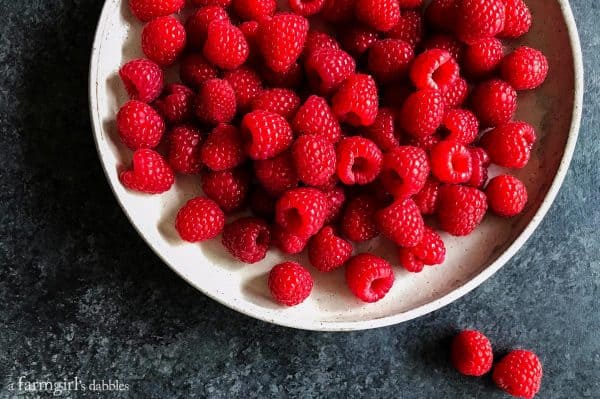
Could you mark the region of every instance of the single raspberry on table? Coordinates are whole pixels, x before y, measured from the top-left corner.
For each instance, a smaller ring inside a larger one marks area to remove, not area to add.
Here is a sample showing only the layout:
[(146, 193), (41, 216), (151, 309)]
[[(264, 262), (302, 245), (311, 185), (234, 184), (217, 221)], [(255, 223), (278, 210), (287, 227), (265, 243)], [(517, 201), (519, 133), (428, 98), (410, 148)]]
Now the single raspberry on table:
[(117, 115), (117, 126), (120, 139), (127, 147), (133, 150), (144, 148), (152, 148), (158, 145), (165, 131), (165, 124), (161, 116), (152, 107), (145, 103), (135, 100), (131, 100), (122, 106)]
[(212, 239), (222, 232), (225, 222), (225, 216), (223, 212), (214, 201), (204, 197), (197, 197), (188, 201), (179, 211), (176, 217), (175, 227), (182, 239), (189, 242), (199, 242)]
[(225, 213), (229, 214), (240, 210), (245, 206), (247, 201), (250, 183), (250, 178), (249, 173), (245, 170), (240, 168), (216, 172), (212, 171), (204, 172), (201, 177), (202, 189), (207, 197), (215, 201)]
[(242, 65), (247, 59), (249, 55), (249, 46), (243, 33), (239, 28), (228, 21), (217, 20), (211, 22), (208, 28), (206, 41), (203, 47), (203, 54), (212, 64), (220, 68), (228, 70), (235, 69)]
[(269, 272), (268, 285), (271, 293), (275, 301), (282, 305), (289, 306), (294, 306), (303, 302), (311, 293), (313, 286), (313, 280), (309, 272), (302, 266), (298, 263), (294, 262), (285, 262), (277, 265)]
[(459, 38), (466, 43), (472, 43), (480, 39), (492, 37), (499, 33), (504, 29), (505, 21), (505, 5), (504, 0), (457, 0), (456, 19), (456, 31)]
[(181, 23), (175, 18), (170, 16), (164, 16), (152, 20), (146, 24), (142, 32), (142, 49), (147, 58), (162, 66), (167, 66), (175, 62), (185, 47), (186, 41), (186, 34), (185, 29)]
[(339, 32), (339, 39), (343, 48), (351, 54), (357, 57), (368, 51), (379, 38), (379, 34), (377, 31), (365, 26), (359, 25), (357, 26), (350, 26), (343, 29)]
[(130, 99), (150, 103), (156, 99), (160, 94), (163, 88), (164, 77), (163, 72), (159, 65), (149, 60), (143, 59), (136, 59), (128, 62), (120, 68), (119, 75), (125, 87)]
[(233, 0), (232, 5), (233, 11), (243, 20), (253, 20), (257, 21), (273, 15), (277, 8), (277, 0)]
[(301, 103), (300, 97), (293, 90), (282, 88), (275, 88), (271, 89), (265, 89), (254, 98), (251, 106), (252, 110), (263, 110), (278, 114), (287, 119), (291, 117), (295, 114)]
[(441, 229), (455, 236), (464, 236), (470, 234), (481, 222), (487, 210), (487, 199), (485, 194), (476, 188), (457, 185), (444, 185), (439, 188), (437, 216)]
[(237, 106), (240, 111), (246, 112), (251, 108), (252, 102), (263, 90), (262, 82), (258, 74), (252, 69), (246, 66), (243, 66), (234, 70), (228, 71), (223, 75), (223, 79), (227, 81), (231, 86), (235, 93)]
[(461, 374), (469, 376), (481, 376), (489, 372), (492, 368), (493, 356), (492, 346), (488, 338), (480, 332), (475, 330), (463, 330), (454, 338), (451, 347), (451, 360), (453, 365)]
[(499, 175), (490, 180), (485, 190), (489, 206), (492, 211), (498, 215), (506, 217), (512, 217), (522, 212), (527, 202), (528, 198), (527, 189), (523, 182), (516, 177), (509, 175)]
[(305, 184), (309, 186), (320, 186), (325, 185), (336, 172), (336, 153), (335, 146), (322, 137), (306, 135), (302, 135), (292, 144), (291, 153), (297, 174), (300, 180)]
[(305, 61), (305, 71), (310, 87), (316, 92), (324, 95), (329, 94), (336, 90), (345, 80), (355, 72), (355, 60), (347, 53), (340, 49), (323, 49), (312, 52)]
[(337, 235), (331, 226), (326, 226), (310, 240), (308, 247), (308, 256), (311, 263), (314, 267), (323, 272), (330, 272), (342, 266), (351, 257), (353, 249), (352, 244)]
[(536, 135), (533, 126), (525, 122), (512, 122), (499, 126), (485, 134), (481, 139), (480, 144), (487, 152), (492, 162), (500, 166), (510, 168), (522, 168), (529, 162), (531, 150), (536, 140)]
[(542, 365), (536, 354), (530, 351), (520, 349), (512, 351), (503, 358), (495, 365), (492, 376), (493, 380), (499, 388), (513, 396), (528, 399), (532, 399), (540, 390), (543, 373)]
[(149, 149), (139, 149), (134, 152), (132, 162), (132, 168), (121, 172), (119, 176), (121, 183), (128, 189), (150, 194), (158, 194), (169, 190), (174, 182), (174, 174), (167, 162), (163, 159), (161, 155), (154, 151)]
[(431, 169), (433, 175), (442, 182), (455, 184), (467, 182), (471, 176), (473, 168), (473, 164), (471, 152), (463, 145), (455, 141), (448, 140), (444, 140), (433, 146), (430, 153)]
[(329, 206), (326, 219), (324, 224), (328, 224), (337, 221), (341, 213), (343, 207), (346, 201), (346, 196), (344, 188), (340, 186), (336, 186), (330, 190), (324, 191), (325, 196), (329, 199)]
[(422, 42), (424, 34), (423, 23), (423, 18), (421, 12), (417, 10), (403, 10), (399, 22), (391, 30), (386, 33), (387, 37), (394, 39), (398, 39), (402, 40), (410, 45), (414, 48)]
[(340, 225), (343, 235), (352, 241), (356, 242), (367, 241), (376, 237), (379, 233), (375, 224), (374, 215), (379, 207), (379, 201), (370, 195), (363, 194), (354, 197), (349, 200), (343, 213)]
[(325, 0), (324, 4), (321, 11), (321, 15), (324, 20), (333, 23), (338, 23), (349, 22), (353, 20), (354, 16), (355, 6), (356, 0)]
[(411, 80), (417, 89), (421, 90), (428, 89), (438, 90), (443, 93), (453, 86), (453, 85), (459, 77), (459, 66), (450, 53), (444, 50), (436, 49), (431, 49), (424, 52), (417, 56), (412, 64), (410, 71), (410, 76)]
[(368, 69), (380, 84), (396, 81), (400, 81), (408, 75), (409, 66), (415, 57), (412, 46), (408, 43), (399, 39), (384, 39), (374, 43), (369, 50), (368, 57)]
[(374, 217), (378, 230), (386, 237), (398, 245), (404, 247), (413, 247), (419, 243), (422, 239), (424, 232), (425, 225), (419, 209), (412, 199), (401, 199), (396, 201), (387, 207), (376, 212)]
[(374, 123), (377, 114), (378, 106), (378, 94), (376, 84), (371, 75), (363, 74), (354, 74), (344, 81), (332, 99), (332, 108), (334, 113), (340, 121), (345, 122), (353, 126), (368, 126)]
[(337, 174), (339, 178), (344, 184), (349, 185), (357, 184), (362, 185), (372, 182), (378, 175), (381, 170), (383, 155), (380, 149), (370, 140), (360, 136), (345, 137), (338, 143), (336, 151), (337, 157)]
[(424, 48), (427, 50), (437, 49), (446, 51), (451, 54), (455, 61), (459, 63), (462, 62), (465, 49), (465, 45), (458, 40), (454, 35), (448, 34), (434, 34), (429, 37), (424, 43)]
[(317, 233), (323, 225), (326, 217), (329, 205), (327, 197), (319, 189), (304, 187), (291, 189), (284, 193), (279, 199), (276, 204), (276, 222), (289, 232), (300, 237), (307, 238)]
[(417, 91), (408, 97), (401, 109), (399, 119), (401, 127), (408, 133), (416, 137), (425, 137), (433, 134), (442, 122), (444, 115), (444, 107), (445, 109), (444, 99), (440, 91), (431, 89)]
[(399, 257), (400, 263), (408, 272), (417, 273), (423, 270), (425, 265), (430, 266), (437, 265), (443, 263), (445, 259), (446, 249), (443, 241), (439, 234), (434, 230), (426, 226), (421, 240), (416, 246), (409, 248), (403, 247), (399, 248)]
[(228, 82), (222, 79), (214, 78), (204, 82), (196, 98), (195, 109), (195, 114), (202, 122), (215, 125), (222, 123), (226, 123), (231, 121), (235, 115), (236, 111), (236, 99), (234, 90)]
[(446, 140), (455, 141), (464, 145), (471, 144), (477, 137), (479, 133), (479, 122), (476, 117), (471, 111), (463, 109), (453, 109), (447, 111), (442, 124), (444, 132), (448, 134), (445, 137)]
[(168, 162), (175, 172), (186, 174), (196, 174), (200, 172), (202, 164), (200, 154), (202, 135), (199, 129), (191, 125), (180, 125), (172, 129), (168, 137), (169, 145)]
[(259, 218), (253, 217), (243, 217), (225, 225), (222, 237), (222, 244), (234, 257), (245, 263), (252, 264), (264, 259), (271, 243), (271, 235), (269, 227), (265, 221)]
[(317, 51), (321, 50), (330, 49), (328, 50), (336, 49), (340, 49), (340, 45), (334, 37), (327, 33), (315, 30), (310, 30), (307, 35), (303, 52), (303, 57), (306, 58), (310, 57), (311, 54)]
[(456, 13), (458, 0), (432, 0), (427, 7), (425, 11), (425, 19), (429, 26), (435, 29), (445, 31), (452, 31), (455, 26)]
[(218, 124), (205, 139), (200, 150), (200, 155), (202, 162), (209, 168), (214, 171), (220, 171), (234, 168), (242, 163), (246, 158), (244, 150), (242, 137), (240, 131), (234, 126), (226, 124)]
[(400, 145), (399, 139), (400, 133), (396, 128), (394, 119), (396, 118), (391, 108), (384, 108), (379, 109), (375, 121), (372, 125), (365, 128), (361, 131), (361, 134), (368, 139), (372, 141), (384, 152), (389, 151)]
[(400, 6), (397, 0), (356, 0), (355, 5), (355, 14), (358, 19), (365, 24), (378, 31), (387, 31), (391, 29), (399, 22), (401, 15)]
[(320, 12), (324, 5), (325, 0), (288, 0), (289, 5), (293, 12), (300, 15), (307, 17), (308, 16), (314, 15)]
[(361, 300), (368, 303), (376, 302), (382, 299), (390, 290), (394, 282), (394, 273), (390, 264), (384, 259), (369, 253), (361, 253), (351, 258), (348, 262), (346, 268), (346, 281), (349, 288), (352, 293)]
[(505, 38), (517, 38), (522, 36), (529, 31), (532, 23), (532, 18), (531, 13), (527, 6), (523, 0), (504, 0), (505, 8), (505, 23), (504, 28), (498, 35), (498, 37)]
[(185, 25), (185, 29), (187, 33), (187, 46), (194, 50), (201, 50), (207, 37), (208, 27), (212, 21), (229, 21), (229, 17), (226, 10), (220, 6), (213, 5), (203, 7), (194, 12), (186, 21)]
[(312, 95), (301, 105), (292, 121), (292, 125), (295, 132), (300, 135), (308, 135), (322, 137), (326, 139), (331, 143), (337, 143), (341, 136), (341, 127), (331, 108), (323, 97)]
[(189, 87), (179, 84), (168, 84), (165, 88), (162, 95), (153, 104), (154, 106), (163, 118), (168, 122), (172, 124), (176, 124), (189, 121), (193, 116), (193, 107), (195, 94)]
[(177, 12), (183, 8), (185, 4), (185, 0), (129, 0), (129, 7), (132, 13), (136, 17), (142, 22), (146, 22), (158, 17), (167, 16)]
[(527, 90), (534, 89), (541, 85), (545, 80), (547, 76), (549, 67), (548, 62), (543, 53), (538, 50), (529, 47), (521, 46), (508, 55), (502, 60), (501, 67), (501, 76), (504, 79), (517, 90)]
[(273, 228), (273, 242), (276, 247), (282, 252), (286, 254), (297, 254), (303, 251), (307, 245), (310, 237), (300, 237), (296, 235), (291, 233), (279, 225), (275, 225)]
[(196, 89), (201, 87), (206, 81), (217, 77), (218, 73), (217, 69), (204, 58), (201, 54), (195, 53), (191, 53), (184, 56), (181, 62), (179, 71), (181, 80), (186, 84)]
[(489, 157), (487, 153), (483, 148), (479, 147), (473, 147), (468, 150), (471, 152), (472, 162), (472, 171), (470, 179), (465, 183), (466, 185), (478, 188), (482, 188), (487, 181), (488, 177), (488, 167), (490, 163)]
[(245, 115), (241, 123), (241, 130), (244, 141), (244, 147), (247, 154), (252, 160), (262, 160), (274, 157), (289, 148), (293, 140), (293, 133), (289, 124), (283, 116), (272, 112), (261, 110), (256, 110)]
[(300, 181), (295, 167), (293, 158), (289, 152), (285, 152), (275, 157), (264, 160), (259, 160), (254, 163), (254, 170), (257, 180), (268, 193), (274, 196), (279, 196), (288, 190), (296, 187)]
[(503, 46), (501, 41), (493, 37), (478, 40), (466, 47), (463, 59), (463, 67), (466, 73), (473, 77), (480, 78), (492, 74), (496, 69), (498, 67), (504, 56)]
[(435, 213), (437, 209), (437, 201), (439, 190), (441, 183), (434, 178), (430, 176), (426, 181), (422, 189), (412, 197), (413, 200), (419, 209), (422, 215), (431, 215)]
[(422, 189), (429, 174), (430, 168), (427, 153), (423, 149), (412, 146), (399, 146), (384, 154), (382, 170), (380, 177), (382, 183), (385, 189), (397, 199), (407, 198), (417, 193)]
[(462, 106), (466, 99), (468, 95), (469, 88), (467, 83), (465, 79), (459, 77), (456, 81), (443, 95), (445, 105), (445, 109), (448, 110)]
[(517, 108), (517, 94), (515, 90), (511, 85), (504, 81), (499, 79), (493, 79), (484, 82), (475, 87), (471, 96), (471, 107), (481, 123), (484, 127), (501, 125), (511, 120), (515, 113)]
[(309, 24), (307, 19), (299, 15), (284, 13), (274, 14), (272, 18), (263, 20), (259, 24), (259, 29), (257, 39), (266, 66), (276, 72), (284, 72), (290, 68), (296, 61), (302, 52), (305, 40), (308, 32)]

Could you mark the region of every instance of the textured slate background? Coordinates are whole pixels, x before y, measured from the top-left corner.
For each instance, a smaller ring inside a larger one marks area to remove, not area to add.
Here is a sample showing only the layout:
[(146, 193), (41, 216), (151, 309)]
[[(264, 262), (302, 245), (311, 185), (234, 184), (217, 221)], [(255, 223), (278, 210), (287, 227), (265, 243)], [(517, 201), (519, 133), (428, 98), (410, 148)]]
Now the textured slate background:
[(488, 379), (463, 379), (448, 367), (446, 347), (455, 328), (473, 327), (485, 330), (500, 349), (521, 346), (534, 348), (543, 360), (545, 375), (540, 398), (600, 398), (600, 315), (599, 174), (600, 59), (598, 55), (600, 7), (596, 1), (572, 0), (581, 35), (586, 66), (586, 88), (583, 124), (575, 158), (563, 188), (543, 224), (513, 260), (482, 287), (452, 305), (415, 321), (372, 331), (349, 333), (313, 333), (276, 327), (236, 314), (192, 289), (159, 261), (129, 225), (108, 188), (97, 158), (88, 120), (87, 89), (88, 60), (95, 26), (102, 4), (100, 0), (30, 0), (19, 2), (0, 0), (0, 218), (0, 398), (14, 398), (7, 385), (23, 375), (26, 380), (118, 379), (131, 385), (131, 390), (121, 397), (144, 398), (205, 397), (218, 398), (250, 397), (501, 398)]

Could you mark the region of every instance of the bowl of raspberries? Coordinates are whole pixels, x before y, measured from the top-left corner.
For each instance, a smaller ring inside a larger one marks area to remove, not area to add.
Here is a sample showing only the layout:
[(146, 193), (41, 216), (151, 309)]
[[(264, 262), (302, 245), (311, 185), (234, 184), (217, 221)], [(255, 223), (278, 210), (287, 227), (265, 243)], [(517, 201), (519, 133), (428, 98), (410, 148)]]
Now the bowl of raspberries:
[(213, 299), (247, 315), (281, 325), (314, 330), (357, 330), (399, 323), (438, 309), (472, 290), (503, 266), (535, 230), (558, 192), (575, 147), (582, 102), (582, 60), (574, 21), (567, 0), (124, 0), (108, 0), (105, 4), (96, 33), (90, 72), (90, 101), (97, 148), (108, 179), (128, 218), (154, 251), (185, 280)]

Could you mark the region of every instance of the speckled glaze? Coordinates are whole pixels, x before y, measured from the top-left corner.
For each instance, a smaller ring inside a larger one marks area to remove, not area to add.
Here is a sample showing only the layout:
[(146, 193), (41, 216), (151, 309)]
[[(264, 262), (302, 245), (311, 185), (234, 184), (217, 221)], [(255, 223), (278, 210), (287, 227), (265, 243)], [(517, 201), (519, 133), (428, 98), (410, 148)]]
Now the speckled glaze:
[[(200, 193), (198, 177), (179, 177), (174, 188), (167, 193), (157, 196), (142, 195), (125, 190), (118, 181), (118, 172), (130, 162), (131, 154), (118, 140), (114, 119), (119, 108), (127, 98), (117, 74), (118, 68), (126, 61), (141, 56), (139, 41), (140, 25), (129, 13), (124, 1), (111, 0), (106, 2), (99, 22), (92, 56), (90, 74), (90, 104), (98, 151), (108, 179), (120, 204), (136, 229), (157, 254), (184, 279), (210, 297), (240, 312), (265, 321), (296, 328), (329, 331), (343, 331), (373, 328), (403, 322), (430, 312), (448, 304), (472, 290), (492, 275), (514, 255), (536, 228), (552, 203), (562, 183), (574, 150), (581, 114), (583, 76), (581, 54), (577, 32), (568, 2), (539, 0), (528, 2), (535, 20), (543, 19), (551, 23), (536, 23), (527, 36), (511, 45), (526, 43), (542, 50), (549, 59), (550, 73), (546, 83), (537, 91), (519, 93), (518, 119), (527, 121), (535, 126), (539, 137), (527, 167), (514, 173), (526, 183), (530, 197), (526, 210), (518, 218), (504, 219), (488, 216), (471, 236), (459, 238), (443, 235), (448, 251), (446, 263), (417, 274), (410, 274), (396, 266), (396, 281), (390, 293), (377, 304), (364, 304), (353, 297), (346, 287), (342, 271), (324, 274), (309, 268), (315, 280), (315, 288), (310, 298), (300, 306), (285, 309), (273, 304), (266, 283), (266, 275), (271, 267), (284, 257), (272, 250), (265, 260), (256, 265), (246, 266), (232, 259), (217, 240), (197, 245), (181, 243), (174, 229), (174, 217), (181, 204)], [(397, 260), (396, 248), (382, 240), (374, 240), (356, 250), (379, 253), (393, 262)], [(305, 257), (296, 257), (302, 264), (309, 264)], [(502, 169), (492, 169), (492, 175), (499, 173)]]

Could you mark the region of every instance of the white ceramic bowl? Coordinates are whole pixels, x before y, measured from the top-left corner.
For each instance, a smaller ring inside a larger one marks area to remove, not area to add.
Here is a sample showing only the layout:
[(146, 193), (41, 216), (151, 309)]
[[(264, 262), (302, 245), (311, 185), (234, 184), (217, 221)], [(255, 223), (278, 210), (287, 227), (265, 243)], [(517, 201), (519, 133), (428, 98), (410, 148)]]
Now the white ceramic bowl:
[[(533, 232), (549, 209), (565, 177), (575, 146), (581, 116), (583, 76), (580, 45), (572, 13), (567, 0), (526, 0), (534, 15), (534, 24), (530, 33), (514, 45), (525, 43), (542, 50), (549, 59), (550, 73), (546, 83), (537, 91), (519, 93), (519, 108), (517, 117), (536, 126), (539, 138), (534, 148), (529, 166), (514, 173), (527, 184), (530, 200), (524, 213), (516, 218), (506, 219), (487, 216), (481, 226), (469, 237), (459, 238), (443, 235), (448, 251), (446, 263), (437, 267), (428, 267), (420, 274), (410, 274), (396, 267), (396, 281), (390, 293), (382, 300), (374, 304), (365, 304), (352, 297), (345, 285), (343, 271), (326, 274), (310, 269), (315, 279), (315, 287), (309, 299), (297, 307), (283, 308), (274, 304), (269, 295), (265, 279), (269, 269), (283, 257), (273, 250), (262, 263), (254, 265), (244, 265), (232, 259), (217, 240), (199, 245), (184, 243), (179, 240), (173, 226), (175, 213), (184, 202), (200, 193), (197, 177), (178, 178), (175, 187), (163, 195), (153, 196), (138, 194), (124, 189), (118, 179), (118, 171), (129, 163), (132, 154), (119, 142), (114, 120), (118, 109), (128, 99), (116, 73), (120, 66), (132, 58), (141, 57), (140, 44), (141, 25), (130, 14), (125, 0), (107, 0), (100, 18), (92, 54), (90, 74), (90, 102), (95, 138), (100, 158), (115, 195), (131, 222), (154, 251), (183, 278), (202, 292), (229, 307), (247, 315), (276, 324), (309, 330), (338, 331), (367, 329), (403, 322), (440, 308), (463, 296), (490, 277), (514, 255)], [(358, 249), (375, 251), (395, 260), (397, 255), (393, 246), (375, 240)], [(308, 265), (306, 259), (300, 258), (301, 263)]]

